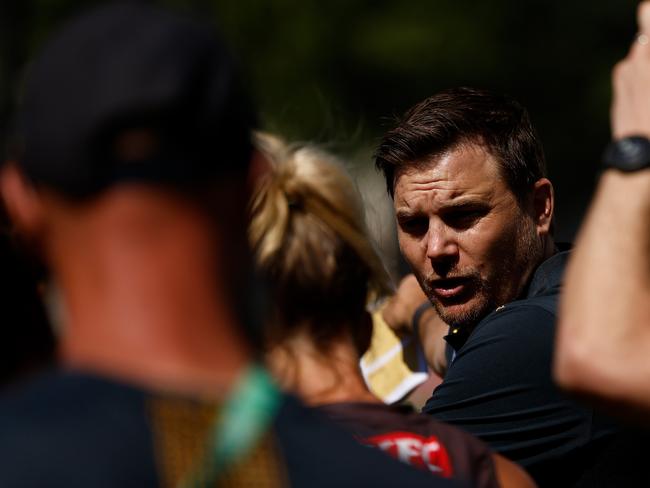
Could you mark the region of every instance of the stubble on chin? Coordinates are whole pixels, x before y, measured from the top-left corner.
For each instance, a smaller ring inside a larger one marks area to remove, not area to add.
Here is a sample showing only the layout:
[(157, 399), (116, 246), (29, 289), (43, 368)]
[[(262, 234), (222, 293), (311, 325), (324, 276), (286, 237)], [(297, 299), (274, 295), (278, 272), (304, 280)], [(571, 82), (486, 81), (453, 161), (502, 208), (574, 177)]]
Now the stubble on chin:
[(419, 278), (420, 285), (439, 316), (445, 323), (451, 326), (463, 327), (472, 327), (490, 312), (491, 303), (489, 287), (481, 277), (479, 273), (473, 270), (464, 270), (464, 272), (453, 273), (453, 276), (463, 276), (471, 279), (471, 283), (472, 295), (465, 298), (464, 303), (459, 303), (454, 305), (448, 304), (444, 304), (435, 294), (430, 284), (434, 279)]
[(485, 316), (489, 313), (491, 305), (487, 297), (481, 294), (473, 297), (470, 301), (475, 301), (476, 303), (469, 304), (461, 310), (455, 311), (450, 310), (453, 307), (443, 305), (440, 301), (428, 294), (433, 305), (441, 319), (450, 326), (465, 328), (472, 328)]

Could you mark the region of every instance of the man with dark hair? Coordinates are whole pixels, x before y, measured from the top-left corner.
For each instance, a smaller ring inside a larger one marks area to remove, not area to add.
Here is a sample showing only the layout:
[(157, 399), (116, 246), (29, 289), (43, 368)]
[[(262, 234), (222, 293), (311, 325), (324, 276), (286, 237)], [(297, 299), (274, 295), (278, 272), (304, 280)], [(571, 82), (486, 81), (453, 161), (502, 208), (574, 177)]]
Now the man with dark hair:
[(60, 343), (61, 367), (0, 396), (0, 485), (4, 487), (295, 486), (393, 486), (398, 483), (448, 486), (364, 448), (321, 422), (292, 399), (279, 393), (255, 359), (242, 307), (248, 266), (246, 231), (249, 168), (254, 155), (250, 138), (254, 118), (240, 89), (231, 58), (207, 27), (140, 4), (110, 4), (76, 19), (55, 36), (30, 67), (17, 120), (13, 162), (2, 167), (0, 186), (9, 212), (24, 235), (42, 252), (61, 291), (65, 321)]
[(394, 202), (401, 251), (432, 306), (403, 307), (411, 298), (398, 295), (384, 315), (394, 325), (414, 322), (414, 327), (433, 330), (440, 319), (449, 326), (447, 341), (448, 369), (443, 381), (424, 407), (424, 412), (465, 429), (489, 443), (495, 450), (525, 466), (541, 486), (571, 486), (579, 481), (592, 462), (599, 445), (606, 442), (614, 431), (590, 412), (565, 398), (551, 381), (551, 361), (556, 310), (561, 275), (568, 253), (553, 242), (552, 229), (554, 197), (551, 182), (547, 179), (543, 151), (525, 109), (512, 99), (481, 90), (461, 88), (444, 91), (414, 106), (382, 140), (376, 154), (376, 165), (382, 170)]
[(497, 159), (502, 176), (512, 192), (522, 201), (527, 195), (531, 185), (546, 175), (546, 165), (543, 149), (525, 108), (509, 97), (471, 88), (457, 88), (441, 92), (417, 104), (406, 113), (399, 125), (385, 134), (376, 153), (376, 163), (385, 175), (390, 196), (394, 196), (394, 179), (396, 171), (424, 157), (431, 157), (463, 142), (481, 142)]

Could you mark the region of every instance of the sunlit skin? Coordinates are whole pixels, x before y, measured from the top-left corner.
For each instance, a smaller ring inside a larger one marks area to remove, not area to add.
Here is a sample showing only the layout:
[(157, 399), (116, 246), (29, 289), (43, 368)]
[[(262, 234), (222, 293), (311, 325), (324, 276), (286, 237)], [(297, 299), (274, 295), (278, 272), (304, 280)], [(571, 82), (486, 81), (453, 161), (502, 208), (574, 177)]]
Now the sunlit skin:
[(400, 248), (423, 289), (444, 321), (451, 325), (471, 327), (491, 311), (521, 295), (535, 268), (548, 253), (548, 229), (552, 212), (552, 187), (546, 178), (537, 183), (548, 192), (548, 202), (543, 202), (543, 196), (535, 200), (532, 193), (530, 200), (521, 205), (500, 174), (497, 160), (480, 144), (464, 144), (398, 173), (396, 177), (394, 199)]

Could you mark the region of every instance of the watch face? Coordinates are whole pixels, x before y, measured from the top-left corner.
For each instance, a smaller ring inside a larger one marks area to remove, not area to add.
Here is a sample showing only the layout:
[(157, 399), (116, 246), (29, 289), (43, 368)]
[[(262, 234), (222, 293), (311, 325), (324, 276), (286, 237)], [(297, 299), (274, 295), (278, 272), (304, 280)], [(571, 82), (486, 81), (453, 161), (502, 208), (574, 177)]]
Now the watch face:
[(629, 137), (610, 143), (605, 152), (603, 160), (606, 167), (618, 169), (624, 171), (634, 171), (650, 167), (650, 140), (644, 137), (637, 136)]

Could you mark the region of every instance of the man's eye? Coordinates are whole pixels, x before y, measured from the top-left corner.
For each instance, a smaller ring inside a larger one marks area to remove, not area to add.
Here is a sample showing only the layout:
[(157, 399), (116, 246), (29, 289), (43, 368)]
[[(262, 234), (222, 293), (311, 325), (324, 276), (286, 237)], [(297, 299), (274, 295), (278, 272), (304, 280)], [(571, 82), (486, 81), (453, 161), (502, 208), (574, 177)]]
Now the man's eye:
[(479, 219), (485, 215), (485, 212), (477, 210), (472, 211), (464, 211), (452, 212), (446, 215), (444, 219), (446, 223), (452, 227), (460, 229), (465, 229), (470, 227), (476, 223)]
[(418, 235), (426, 233), (428, 229), (428, 220), (424, 218), (413, 218), (409, 219), (399, 220), (399, 225), (402, 231), (409, 234)]

